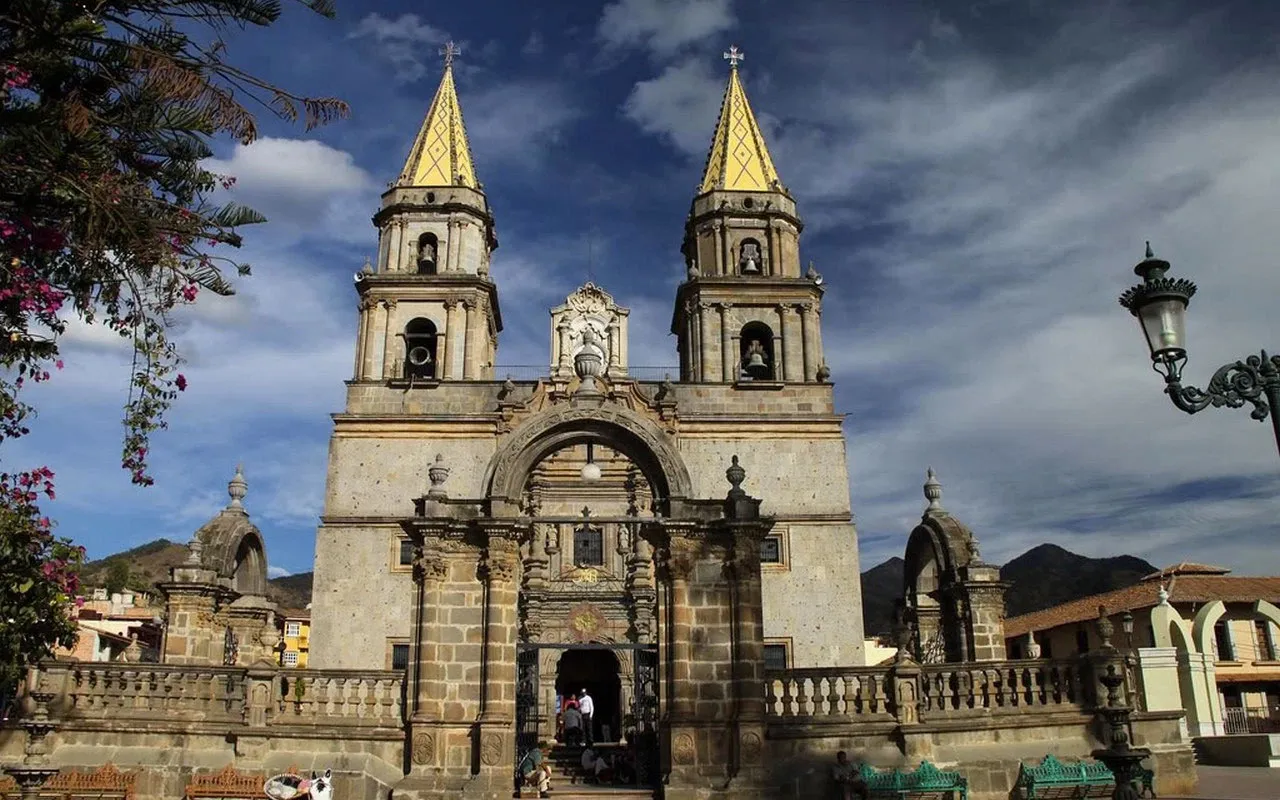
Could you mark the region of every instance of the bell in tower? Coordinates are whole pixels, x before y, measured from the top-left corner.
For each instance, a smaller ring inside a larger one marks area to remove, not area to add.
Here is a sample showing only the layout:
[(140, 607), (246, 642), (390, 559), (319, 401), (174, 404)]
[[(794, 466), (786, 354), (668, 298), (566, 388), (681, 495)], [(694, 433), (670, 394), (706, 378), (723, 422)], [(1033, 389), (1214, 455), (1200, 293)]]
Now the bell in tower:
[(816, 272), (803, 273), (799, 260), (799, 236), (803, 227), (793, 198), (780, 180), (742, 82), (738, 64), (745, 56), (735, 46), (723, 55), (730, 63), (729, 78), (704, 173), (686, 222), (682, 251), (687, 265), (687, 278), (678, 291), (671, 332), (677, 336), (683, 382), (731, 383), (743, 388), (760, 388), (761, 383), (820, 383), (829, 372), (824, 369), (819, 316), (824, 289)]
[(441, 51), (445, 62), (440, 84), (399, 176), (382, 196), (382, 206), (372, 220), (379, 230), (379, 250), (375, 266), (359, 274), (356, 285), (361, 298), (361, 319), (356, 370), (357, 381), (462, 381), (491, 379), (501, 324), (497, 291), (489, 271), (490, 257), (497, 244), (494, 223), (482, 185), (477, 179), (451, 67), (458, 50), (451, 42)]

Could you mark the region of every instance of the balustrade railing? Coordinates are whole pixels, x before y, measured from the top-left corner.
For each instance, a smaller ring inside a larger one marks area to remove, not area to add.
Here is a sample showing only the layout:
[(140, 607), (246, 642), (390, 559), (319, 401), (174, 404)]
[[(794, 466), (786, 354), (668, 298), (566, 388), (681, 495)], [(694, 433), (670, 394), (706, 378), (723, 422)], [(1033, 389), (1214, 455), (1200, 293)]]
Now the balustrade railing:
[(939, 718), (1075, 710), (1084, 708), (1079, 662), (1075, 661), (1022, 660), (925, 665), (897, 671), (889, 666), (776, 670), (766, 672), (764, 689), (767, 715), (773, 722), (867, 721), (893, 719), (906, 723), (929, 717)]
[(281, 669), (256, 670), (203, 666), (78, 662), (48, 662), (40, 666), (40, 689), (53, 695), (49, 713), (57, 720), (158, 719), (180, 722), (209, 722), (236, 725), (337, 725), (370, 728), (400, 727), (403, 721), (403, 672), (390, 671), (333, 671)]
[(1082, 707), (1082, 694), (1078, 661), (1019, 660), (1015, 661), (983, 662), (926, 665), (921, 668), (920, 681), (921, 712), (926, 715), (932, 712), (952, 716), (975, 712), (985, 714), (1033, 709), (1072, 709)]
[(888, 670), (880, 667), (819, 669), (817, 668), (766, 672), (766, 713), (771, 717), (812, 719), (849, 717), (888, 714)]
[(238, 721), (242, 718), (245, 700), (244, 670), (228, 668), (85, 662), (42, 666), (44, 686), (53, 691), (61, 684), (65, 689), (65, 707), (62, 713), (69, 717), (96, 718), (139, 716), (166, 717), (175, 714), (194, 720)]
[(279, 693), (277, 711), (270, 724), (315, 724), (319, 725), (340, 724), (387, 725), (398, 726), (402, 720), (403, 671), (367, 672), (292, 670), (277, 681)]

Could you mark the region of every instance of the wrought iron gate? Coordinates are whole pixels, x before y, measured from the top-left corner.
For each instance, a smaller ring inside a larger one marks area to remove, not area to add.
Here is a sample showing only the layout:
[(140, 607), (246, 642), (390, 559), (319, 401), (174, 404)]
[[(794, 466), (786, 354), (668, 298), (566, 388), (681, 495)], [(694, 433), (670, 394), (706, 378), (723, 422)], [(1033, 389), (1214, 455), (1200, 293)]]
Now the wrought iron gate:
[(658, 652), (656, 646), (634, 650), (633, 716), (635, 721), (634, 734), (637, 784), (641, 786), (655, 786), (660, 782), (659, 745), (659, 695)]
[[(517, 651), (516, 732), (517, 770), (527, 753), (538, 746), (541, 721), (539, 701), (539, 649), (533, 646), (519, 645)], [(516, 778), (518, 787), (519, 774)]]

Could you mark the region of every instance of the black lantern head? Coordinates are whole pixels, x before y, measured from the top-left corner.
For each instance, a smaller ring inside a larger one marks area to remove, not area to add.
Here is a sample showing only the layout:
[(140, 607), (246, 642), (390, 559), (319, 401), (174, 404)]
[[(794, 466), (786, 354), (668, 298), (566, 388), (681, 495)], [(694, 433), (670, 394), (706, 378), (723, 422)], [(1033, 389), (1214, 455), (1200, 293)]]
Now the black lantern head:
[(1190, 299), (1196, 291), (1196, 285), (1189, 280), (1169, 278), (1165, 276), (1170, 267), (1169, 262), (1155, 257), (1148, 241), (1145, 258), (1133, 270), (1145, 281), (1128, 289), (1119, 297), (1119, 302), (1139, 320), (1156, 370), (1164, 374), (1167, 380), (1175, 381), (1179, 379), (1182, 366), (1186, 360), (1185, 337), (1185, 313)]

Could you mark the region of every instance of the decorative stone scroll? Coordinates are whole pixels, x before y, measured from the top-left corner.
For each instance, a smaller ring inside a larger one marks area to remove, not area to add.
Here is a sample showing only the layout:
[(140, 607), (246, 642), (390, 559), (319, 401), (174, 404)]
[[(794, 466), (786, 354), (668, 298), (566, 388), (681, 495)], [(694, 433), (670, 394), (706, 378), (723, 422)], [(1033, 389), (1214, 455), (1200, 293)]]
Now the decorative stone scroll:
[[(572, 378), (574, 358), (586, 347), (592, 347), (603, 356), (604, 374), (610, 377), (620, 377), (626, 375), (627, 359), (627, 324), (629, 309), (619, 307), (609, 293), (589, 282), (568, 296), (565, 303), (551, 310), (551, 375), (561, 379)], [(594, 336), (587, 335), (588, 328)]]

